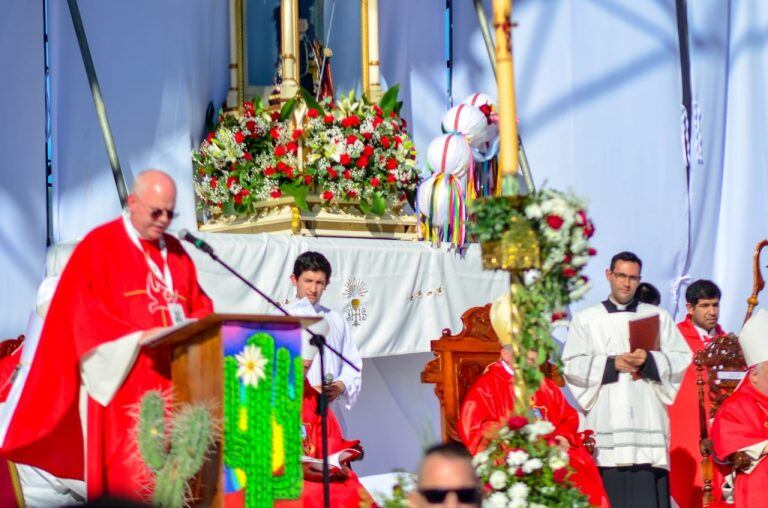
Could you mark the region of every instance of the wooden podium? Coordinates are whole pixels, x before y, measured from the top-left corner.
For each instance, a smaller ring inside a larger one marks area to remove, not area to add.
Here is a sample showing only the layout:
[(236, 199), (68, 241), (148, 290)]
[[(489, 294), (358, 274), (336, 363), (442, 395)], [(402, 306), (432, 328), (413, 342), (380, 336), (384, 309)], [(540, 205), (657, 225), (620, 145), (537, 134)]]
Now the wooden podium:
[[(290, 359), (292, 384), (298, 388), (292, 393), (300, 395), (305, 373), (297, 371), (301, 356), (301, 329), (320, 318), (231, 314), (212, 314), (202, 319), (192, 322), (152, 339), (148, 347), (169, 347), (171, 352), (171, 367), (174, 403), (200, 403), (209, 406), (213, 417), (223, 430), (198, 476), (191, 482), (194, 506), (223, 507), (227, 497), (227, 506), (244, 506), (249, 492), (259, 496), (266, 506), (265, 492), (273, 483), (273, 478), (250, 478), (243, 483), (243, 469), (227, 468), (224, 458), (227, 405), (236, 401), (225, 401), (225, 364), (227, 358), (242, 354), (245, 347), (252, 347), (252, 338), (257, 335), (264, 340), (265, 334), (274, 339), (273, 356), (266, 355), (267, 364), (261, 389), (271, 389), (278, 356)], [(282, 428), (280, 435), (300, 440), (300, 400), (298, 400), (299, 415), (290, 422), (299, 424), (294, 428)], [(245, 392), (252, 386), (244, 387), (242, 379), (240, 392)], [(243, 426), (241, 418), (229, 424)], [(246, 483), (250, 488), (237, 489), (238, 484)], [(275, 423), (271, 421), (265, 425), (271, 430)], [(272, 442), (264, 453), (272, 453)], [(270, 420), (286, 416), (277, 414)], [(239, 409), (235, 414), (240, 416), (243, 410)], [(246, 443), (254, 448), (257, 443)], [(284, 461), (293, 460), (286, 455)], [(257, 418), (253, 414), (247, 418)], [(258, 415), (262, 418), (270, 416)]]

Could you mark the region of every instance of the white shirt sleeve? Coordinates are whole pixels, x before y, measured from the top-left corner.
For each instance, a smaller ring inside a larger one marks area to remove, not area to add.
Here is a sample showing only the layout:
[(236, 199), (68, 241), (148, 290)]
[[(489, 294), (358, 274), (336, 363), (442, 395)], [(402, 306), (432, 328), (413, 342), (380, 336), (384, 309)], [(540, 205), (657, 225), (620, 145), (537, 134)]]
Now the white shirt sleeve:
[(107, 406), (110, 402), (130, 371), (138, 355), (141, 331), (137, 331), (117, 339), (105, 343), (88, 352), (81, 362), (80, 367), (83, 384), (90, 397), (103, 406)]
[(660, 335), (661, 351), (652, 351), (648, 352), (653, 356), (659, 375), (660, 383), (652, 382), (650, 384), (659, 400), (666, 405), (671, 405), (674, 401), (692, 358), (692, 353), (687, 343), (667, 312), (660, 310)]
[(583, 410), (587, 411), (591, 409), (597, 400), (602, 384), (602, 380), (608, 355), (603, 353), (596, 352), (587, 329), (578, 314), (571, 322), (561, 358), (564, 365), (564, 376), (569, 389), (576, 400)]
[(362, 375), (362, 361), (357, 347), (351, 335), (351, 331), (348, 324), (342, 320), (342, 354), (351, 362), (361, 370), (357, 371), (345, 362), (341, 361), (341, 366), (340, 371), (336, 379), (343, 382), (346, 388), (340, 397), (343, 401), (345, 408), (349, 411), (355, 403), (359, 395), (361, 389)]

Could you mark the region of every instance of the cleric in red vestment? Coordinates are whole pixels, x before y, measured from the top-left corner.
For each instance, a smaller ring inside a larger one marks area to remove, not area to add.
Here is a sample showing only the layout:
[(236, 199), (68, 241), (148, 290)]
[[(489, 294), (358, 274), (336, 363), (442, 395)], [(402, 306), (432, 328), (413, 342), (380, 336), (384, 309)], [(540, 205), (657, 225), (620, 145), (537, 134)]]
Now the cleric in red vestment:
[(162, 328), (188, 318), (205, 316), (212, 311), (212, 304), (199, 285), (194, 265), (178, 241), (165, 233), (173, 218), (176, 198), (175, 183), (166, 173), (148, 169), (137, 176), (123, 216), (91, 231), (75, 249), (63, 273), (49, 310), (31, 366), (22, 368), (23, 388), (16, 400), (8, 401), (14, 408), (7, 431), (2, 438), (1, 455), (10, 460), (39, 467), (61, 478), (85, 479), (88, 499), (106, 495), (140, 499), (152, 491), (151, 480), (138, 454), (132, 431), (135, 425), (132, 413), (145, 391), (170, 389), (170, 360), (167, 348), (142, 348), (142, 342)]
[[(699, 450), (700, 434), (700, 423), (698, 389), (696, 382), (696, 365), (692, 363), (688, 368), (673, 404), (668, 407), (670, 422), (670, 489), (672, 497), (680, 508), (701, 508), (703, 504), (703, 484), (700, 464), (702, 456)], [(677, 325), (695, 357), (697, 352), (707, 347), (713, 338), (725, 334), (718, 324), (721, 291), (713, 282), (708, 280), (697, 280), (686, 289), (686, 319)], [(707, 385), (705, 383), (705, 418), (709, 418), (710, 404)], [(713, 484), (713, 495), (716, 500), (721, 499), (719, 477)], [(706, 372), (702, 372), (703, 378), (706, 383)]]
[[(507, 421), (513, 413), (514, 407), (512, 356), (509, 346), (502, 346), (500, 360), (490, 365), (469, 390), (462, 403), (458, 425), (459, 437), (473, 455), (482, 449), (485, 431)], [(569, 405), (555, 383), (545, 378), (541, 385), (532, 398), (532, 411), (536, 417), (551, 422), (555, 427), (553, 437), (561, 447), (568, 451), (570, 464), (574, 471), (570, 478), (573, 485), (585, 494), (594, 506), (610, 507), (598, 470), (592, 457), (581, 444), (578, 431), (579, 419), (577, 412)]]
[(715, 455), (722, 461), (727, 460), (730, 455), (738, 451), (744, 451), (752, 460), (750, 467), (744, 472), (735, 473), (735, 481), (728, 482), (733, 485), (733, 496), (736, 508), (750, 508), (767, 505), (768, 499), (768, 453), (768, 312), (761, 309), (746, 322), (739, 336), (739, 340), (749, 371), (738, 388), (722, 403), (715, 416), (712, 428), (712, 437)]

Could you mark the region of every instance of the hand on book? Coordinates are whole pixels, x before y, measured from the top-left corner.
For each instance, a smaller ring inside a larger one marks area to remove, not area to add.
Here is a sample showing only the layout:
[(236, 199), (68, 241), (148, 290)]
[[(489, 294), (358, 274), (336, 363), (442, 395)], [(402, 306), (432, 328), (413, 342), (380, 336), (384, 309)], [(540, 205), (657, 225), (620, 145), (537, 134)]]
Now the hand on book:
[(638, 367), (632, 363), (628, 357), (629, 353), (617, 356), (616, 355), (614, 362), (615, 367), (618, 372), (624, 372), (637, 373)]
[(647, 358), (648, 354), (644, 349), (637, 349), (633, 352), (622, 355), (629, 363), (639, 369), (645, 362)]

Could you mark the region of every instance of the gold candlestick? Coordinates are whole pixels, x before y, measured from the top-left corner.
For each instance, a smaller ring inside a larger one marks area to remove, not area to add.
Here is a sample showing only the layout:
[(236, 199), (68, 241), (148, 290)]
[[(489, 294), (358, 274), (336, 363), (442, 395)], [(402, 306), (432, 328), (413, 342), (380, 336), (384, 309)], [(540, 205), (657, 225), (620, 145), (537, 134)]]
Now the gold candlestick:
[(298, 0), (281, 0), (281, 47), (282, 77), (280, 89), (282, 102), (294, 98), (299, 89), (299, 68), (298, 55), (299, 51), (298, 32)]
[(501, 174), (503, 178), (502, 185), (502, 194), (507, 195), (512, 193), (510, 184), (518, 172), (518, 139), (514, 87), (514, 73), (511, 26), (512, 0), (493, 0), (493, 23), (495, 31), (495, 46), (497, 75), (500, 148), (498, 160)]

